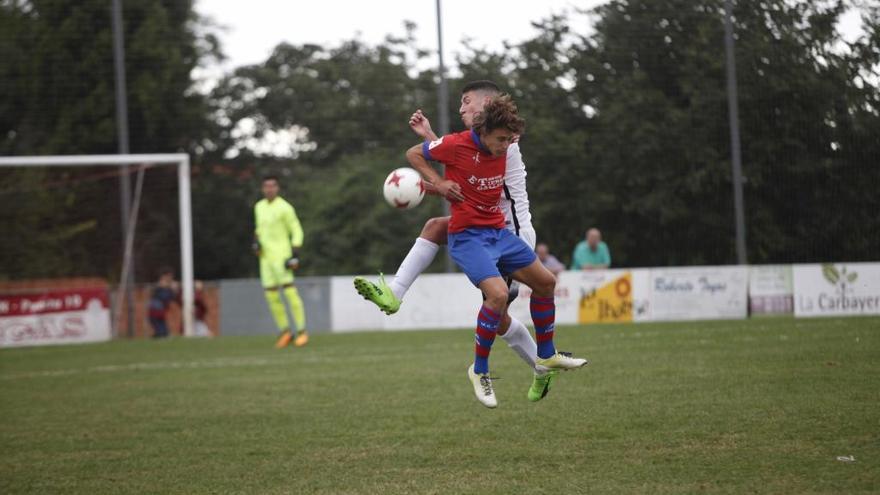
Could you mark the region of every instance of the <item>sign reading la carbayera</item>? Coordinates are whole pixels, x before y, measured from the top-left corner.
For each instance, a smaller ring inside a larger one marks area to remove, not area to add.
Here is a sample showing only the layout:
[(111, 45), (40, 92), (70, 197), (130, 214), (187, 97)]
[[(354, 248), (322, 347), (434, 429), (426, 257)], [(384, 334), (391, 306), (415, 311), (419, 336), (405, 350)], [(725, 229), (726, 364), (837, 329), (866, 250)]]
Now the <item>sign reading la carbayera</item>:
[(880, 263), (827, 263), (793, 265), (793, 273), (795, 308), (795, 316), (806, 317), (850, 315), (880, 315)]

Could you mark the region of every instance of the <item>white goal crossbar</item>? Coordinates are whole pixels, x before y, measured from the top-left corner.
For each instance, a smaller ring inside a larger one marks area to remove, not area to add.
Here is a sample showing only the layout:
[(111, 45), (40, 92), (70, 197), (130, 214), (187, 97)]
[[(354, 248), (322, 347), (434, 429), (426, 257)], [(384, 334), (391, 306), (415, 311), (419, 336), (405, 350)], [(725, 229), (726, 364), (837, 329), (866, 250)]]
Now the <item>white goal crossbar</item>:
[(177, 153), (175, 154), (139, 154), (117, 155), (76, 155), (0, 157), (0, 167), (35, 167), (58, 166), (109, 166), (163, 164), (177, 165), (178, 176), (181, 253), (182, 313), (184, 336), (194, 336), (194, 283), (191, 194), (190, 181), (190, 158), (188, 154)]

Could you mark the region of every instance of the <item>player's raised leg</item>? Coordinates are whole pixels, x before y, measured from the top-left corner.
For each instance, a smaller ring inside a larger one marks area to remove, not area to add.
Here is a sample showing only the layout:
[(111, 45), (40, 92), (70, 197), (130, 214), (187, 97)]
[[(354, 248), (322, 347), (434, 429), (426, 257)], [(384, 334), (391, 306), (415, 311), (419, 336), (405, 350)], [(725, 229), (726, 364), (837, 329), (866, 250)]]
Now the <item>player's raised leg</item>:
[(449, 217), (439, 217), (429, 219), (424, 226), (421, 233), (397, 270), (396, 275), (390, 284), (385, 283), (384, 277), (381, 273), (377, 284), (362, 277), (356, 277), (353, 282), (358, 293), (378, 306), (380, 310), (390, 315), (397, 312), (404, 296), (415, 280), (433, 261), (437, 254), (441, 244), (446, 244), (446, 240)]
[(446, 245), (449, 217), (436, 217), (428, 220), (425, 224), (419, 237), (397, 270), (396, 275), (390, 286), (393, 293), (398, 299), (402, 299), (415, 280), (433, 261), (439, 251), (439, 245)]
[(530, 303), (530, 310), (535, 328), (538, 358), (535, 364), (550, 369), (574, 369), (579, 368), (587, 364), (587, 360), (579, 358), (574, 358), (565, 353), (557, 352), (553, 341), (555, 329), (555, 306), (554, 293), (556, 280), (554, 276), (543, 266), (539, 260), (535, 260), (529, 266), (519, 269), (512, 274), (513, 278), (533, 288)]

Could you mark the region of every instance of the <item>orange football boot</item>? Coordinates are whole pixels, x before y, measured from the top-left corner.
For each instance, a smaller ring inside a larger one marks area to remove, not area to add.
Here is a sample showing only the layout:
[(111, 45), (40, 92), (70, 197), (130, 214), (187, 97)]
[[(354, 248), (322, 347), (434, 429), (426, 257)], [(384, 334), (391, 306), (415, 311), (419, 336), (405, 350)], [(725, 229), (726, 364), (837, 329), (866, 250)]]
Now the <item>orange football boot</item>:
[(291, 342), (292, 338), (291, 332), (285, 331), (278, 339), (275, 345), (275, 349), (280, 349), (286, 347)]
[(308, 333), (305, 331), (299, 331), (296, 338), (294, 341), (294, 345), (297, 347), (303, 347), (308, 343), (309, 339)]

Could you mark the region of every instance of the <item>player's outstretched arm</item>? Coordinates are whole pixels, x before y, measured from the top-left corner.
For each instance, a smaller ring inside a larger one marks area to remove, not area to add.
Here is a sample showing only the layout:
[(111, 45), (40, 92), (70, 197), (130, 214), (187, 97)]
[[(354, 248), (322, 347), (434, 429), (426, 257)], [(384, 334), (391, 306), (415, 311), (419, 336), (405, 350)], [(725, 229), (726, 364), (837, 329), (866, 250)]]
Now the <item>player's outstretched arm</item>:
[(433, 141), (438, 139), (438, 136), (432, 130), (429, 119), (424, 115), (421, 109), (419, 109), (410, 116), (409, 124), (410, 128), (418, 135), (424, 139)]
[[(410, 128), (418, 135), (424, 139), (433, 141), (438, 139), (431, 127), (429, 119), (424, 115), (421, 109), (419, 109), (410, 116), (409, 124)], [(440, 194), (436, 187), (431, 183), (425, 182), (424, 184), (426, 193), (433, 195), (440, 195)]]
[(463, 201), (464, 197), (458, 184), (450, 180), (445, 180), (429, 165), (422, 152), (422, 144), (418, 144), (410, 148), (406, 153), (406, 157), (411, 166), (416, 170), (431, 184), (437, 189), (438, 194), (445, 197), (451, 201)]
[(426, 195), (427, 194), (439, 196), (441, 195), (440, 193), (434, 185), (425, 181), (423, 181), (423, 185), (425, 190)]

